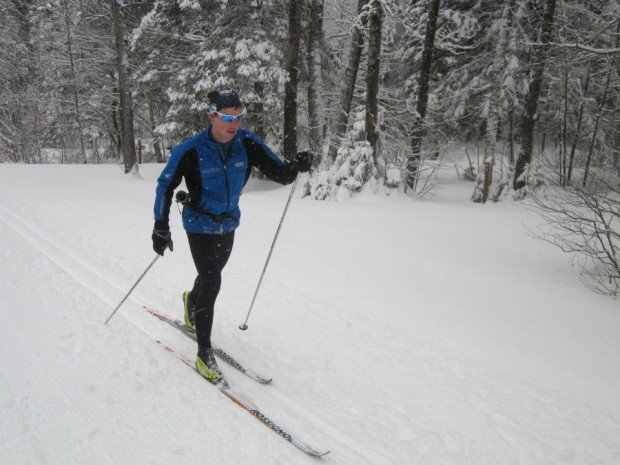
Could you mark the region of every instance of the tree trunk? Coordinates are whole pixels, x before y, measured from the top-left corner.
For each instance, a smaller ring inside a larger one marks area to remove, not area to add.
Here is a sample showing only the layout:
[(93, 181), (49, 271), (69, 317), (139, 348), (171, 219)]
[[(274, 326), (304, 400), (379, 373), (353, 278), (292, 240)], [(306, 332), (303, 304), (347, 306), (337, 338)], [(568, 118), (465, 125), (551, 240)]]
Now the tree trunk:
[(378, 129), (378, 96), (380, 72), (380, 60), (381, 46), (382, 26), (384, 13), (382, 3), (378, 0), (372, 0), (370, 8), (369, 19), (368, 67), (367, 74), (367, 87), (365, 124), (366, 138), (373, 150), (374, 165), (377, 166), (377, 152), (379, 136)]
[(369, 0), (358, 0), (357, 17), (353, 26), (347, 67), (344, 74), (343, 83), (334, 133), (331, 139), (328, 154), (331, 160), (335, 160), (338, 148), (341, 143), (347, 128), (348, 121), (360, 62), (363, 42), (363, 28), (365, 27), (366, 17), (363, 13), (364, 6), (368, 3)]
[(510, 0), (505, 4), (499, 28), (499, 35), (495, 50), (494, 61), (492, 67), (492, 71), (493, 79), (489, 105), (489, 112), (487, 118), (485, 143), (484, 154), (485, 166), (484, 179), (482, 193), (482, 203), (486, 203), (492, 181), (497, 139), (500, 99), (500, 94), (504, 78), (504, 72), (506, 60), (506, 51), (511, 23), (512, 11), (514, 7), (515, 0)]
[(521, 150), (516, 161), (513, 185), (514, 191), (525, 187), (526, 183), (523, 177), (526, 167), (532, 162), (532, 156), (534, 140), (534, 131), (537, 118), (538, 101), (541, 90), (548, 47), (546, 46), (551, 40), (554, 17), (557, 0), (546, 0), (545, 10), (542, 22), (541, 39), (541, 45), (536, 47), (532, 61), (533, 65), (532, 77), (525, 103), (525, 112), (522, 124), (522, 139)]
[(29, 163), (29, 159), (27, 149), (27, 137), (26, 139), (27, 130), (25, 126), (25, 117), (22, 99), (26, 89), (21, 89), (21, 84), (17, 95), (18, 97), (14, 103), (16, 108), (15, 112), (13, 115), (15, 128), (13, 143), (13, 152), (15, 161), (20, 161)]
[(323, 33), (323, 22), (324, 0), (312, 0), (310, 8), (310, 16), (311, 16), (308, 41), (308, 53), (307, 57), (309, 73), (308, 89), (309, 141), (310, 150), (316, 155), (320, 155), (322, 151), (322, 117), (323, 113), (322, 94), (322, 76), (321, 45)]
[(589, 173), (589, 169), (593, 153), (599, 126), (600, 119), (607, 96), (607, 93), (609, 88), (611, 76), (613, 71), (613, 67), (610, 67), (607, 76), (603, 94), (595, 120), (595, 124), (591, 139), (590, 145), (586, 162), (582, 184), (583, 187), (586, 187), (587, 179)]
[(140, 139), (138, 139), (137, 144), (137, 163), (138, 165), (143, 163), (143, 157), (142, 159), (143, 149), (142, 140)]
[(254, 85), (254, 92), (258, 97), (258, 101), (253, 104), (255, 118), (254, 119), (254, 133), (264, 140), (267, 134), (264, 121), (264, 105), (263, 101), (264, 93), (264, 83), (255, 80)]
[(514, 105), (511, 105), (509, 116), (509, 160), (511, 167), (515, 160), (514, 139)]
[[(26, 2), (14, 2), (15, 14), (8, 17), (3, 14), (1, 19), (6, 23), (17, 23), (10, 26), (15, 28), (13, 39), (22, 44), (23, 48), (8, 51), (14, 56), (8, 63), (3, 59), (2, 63), (4, 73), (0, 82), (3, 100), (8, 95), (3, 91), (8, 90), (9, 97), (7, 102), (2, 101), (2, 110), (3, 122), (2, 126), (6, 131), (0, 135), (7, 148), (7, 154), (12, 161), (17, 162), (31, 163), (34, 158), (30, 145), (32, 129), (28, 127), (28, 109), (26, 103), (29, 88), (34, 77), (34, 64), (31, 53), (32, 52), (31, 41), (33, 32), (29, 18), (29, 11), (30, 5)], [(4, 50), (3, 58), (8, 50)], [(27, 49), (27, 54), (22, 53)]]
[[(603, 95), (600, 103), (595, 121), (595, 125), (586, 162), (582, 184), (583, 188), (586, 186), (589, 169), (597, 135), (601, 114), (604, 108), (611, 79), (612, 74), (615, 69), (615, 60), (612, 58), (610, 66), (607, 75)], [(618, 22), (616, 29), (616, 38), (615, 49), (620, 45), (620, 22)]]
[(129, 173), (133, 168), (136, 163), (136, 153), (134, 136), (133, 117), (133, 108), (128, 69), (128, 63), (124, 43), (124, 35), (120, 12), (120, 6), (117, 0), (111, 0), (112, 17), (115, 41), (119, 96), (121, 115), (121, 145), (123, 154), (124, 168), (125, 173)]
[(570, 185), (571, 181), (575, 154), (577, 145), (579, 141), (581, 128), (583, 119), (583, 115), (585, 103), (585, 99), (588, 92), (591, 72), (591, 61), (590, 63), (587, 72), (582, 96), (579, 107), (577, 119), (577, 124), (571, 149), (568, 162), (568, 168), (566, 178), (566, 184)]
[(119, 124), (120, 114), (118, 107), (119, 107), (118, 84), (118, 80), (113, 70), (110, 70), (109, 73), (112, 89), (113, 98), (109, 105), (112, 130), (108, 130), (108, 138), (109, 140), (107, 150), (108, 154), (114, 158), (119, 158), (121, 155), (121, 129)]
[[(251, 109), (253, 116), (252, 130), (257, 136), (264, 140), (267, 135), (266, 126), (265, 128), (264, 82), (257, 80), (253, 83), (254, 94), (258, 97), (256, 101), (252, 103)], [(264, 5), (263, 1), (252, 2), (252, 14), (257, 18), (260, 30), (265, 31), (265, 14), (263, 10)]]
[(83, 129), (78, 91), (77, 76), (74, 60), (73, 46), (73, 42), (71, 34), (71, 27), (69, 15), (69, 8), (66, 0), (61, 0), (61, 6), (64, 11), (64, 17), (67, 40), (67, 51), (69, 56), (69, 60), (72, 80), (73, 88), (74, 105), (76, 121), (78, 126), (80, 144), (81, 148), (82, 161), (85, 165), (87, 163), (87, 159), (84, 142)]
[(288, 27), (289, 35), (289, 39), (286, 60), (286, 69), (289, 78), (285, 85), (284, 112), (284, 139), (283, 154), (286, 159), (292, 160), (297, 151), (297, 93), (299, 69), (298, 68), (300, 47), (301, 25), (301, 4), (303, 0), (289, 0), (289, 23)]
[[(65, 133), (63, 130), (60, 135), (60, 142), (61, 146), (60, 153), (60, 164), (64, 164), (66, 160), (65, 157), (66, 150)], [(62, 105), (62, 100), (60, 103), (59, 101), (58, 115), (62, 115), (64, 113)]]
[(562, 132), (562, 142), (560, 162), (560, 185), (564, 187), (567, 183), (567, 165), (568, 161), (567, 150), (567, 141), (568, 111), (568, 83), (569, 79), (568, 66), (568, 55), (565, 51), (564, 81), (563, 98), (564, 107), (563, 111)]
[(428, 17), (424, 43), (418, 90), (418, 95), (416, 107), (417, 114), (414, 121), (413, 132), (411, 143), (411, 152), (407, 163), (406, 184), (406, 188), (413, 190), (417, 181), (418, 174), (421, 155), (421, 146), (424, 135), (424, 120), (426, 115), (428, 100), (430, 76), (439, 9), (440, 5), (440, 0), (430, 0), (428, 7)]
[(153, 140), (153, 148), (156, 159), (158, 163), (163, 163), (163, 158), (161, 144), (161, 140), (159, 136), (155, 134), (155, 130), (156, 126), (154, 106), (152, 93), (151, 95), (150, 91), (145, 97), (146, 97), (148, 108), (150, 129)]

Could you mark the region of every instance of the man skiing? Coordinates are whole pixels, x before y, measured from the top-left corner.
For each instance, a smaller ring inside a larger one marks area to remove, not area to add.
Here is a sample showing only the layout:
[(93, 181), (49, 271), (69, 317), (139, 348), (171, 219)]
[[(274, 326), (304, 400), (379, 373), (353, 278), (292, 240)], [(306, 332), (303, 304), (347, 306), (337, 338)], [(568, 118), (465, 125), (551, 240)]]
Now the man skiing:
[(236, 92), (230, 88), (209, 93), (209, 126), (201, 132), (187, 139), (172, 149), (169, 160), (158, 179), (154, 209), (155, 223), (152, 235), (153, 249), (162, 256), (166, 248), (174, 250), (169, 225), (169, 213), (174, 190), (184, 177), (190, 196), (183, 209), (183, 224), (187, 234), (192, 257), (198, 273), (192, 289), (183, 293), (184, 322), (187, 327), (195, 327), (198, 344), (198, 350), (195, 362), (197, 371), (209, 381), (215, 384), (223, 377), (212, 353), (210, 340), (214, 313), (214, 305), (221, 286), (221, 273), (229, 258), (234, 243), (234, 232), (240, 222), (239, 198), (254, 166), (270, 179), (282, 184), (288, 184), (294, 181), (298, 173), (309, 171), (312, 161), (312, 154), (308, 152), (297, 152), (293, 162), (285, 162), (258, 137), (249, 131), (239, 128), (245, 116), (245, 109)]

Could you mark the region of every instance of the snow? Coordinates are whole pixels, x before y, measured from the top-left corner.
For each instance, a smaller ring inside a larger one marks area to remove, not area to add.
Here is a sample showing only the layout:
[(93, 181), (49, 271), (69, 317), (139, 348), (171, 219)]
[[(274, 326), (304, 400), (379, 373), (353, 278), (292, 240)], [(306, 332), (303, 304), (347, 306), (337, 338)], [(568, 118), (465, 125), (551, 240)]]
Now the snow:
[(182, 0), (179, 4), (179, 8), (182, 10), (201, 10), (201, 7), (199, 2), (195, 0)]
[(195, 273), (176, 207), (170, 214), (175, 250), (159, 260), (106, 327), (103, 322), (154, 257), (150, 239), (155, 183), (163, 165), (141, 165), (141, 178), (125, 175), (114, 165), (0, 165), (0, 349), (0, 456), (6, 464), (285, 464), (469, 464), (620, 464), (620, 309), (617, 301), (591, 293), (579, 280), (568, 255), (526, 233), (541, 220), (521, 203), (475, 204), (468, 202), (473, 186), (446, 173), (434, 200), (415, 200), (362, 193), (344, 202), (320, 202), (296, 197), (291, 204), (245, 333), (236, 329), (244, 319), (290, 188), (252, 180), (241, 200), (243, 216), (216, 309), (214, 340), (257, 372), (274, 377), (272, 386), (259, 386), (223, 364), (230, 383), (248, 395), (269, 417), (312, 445), (332, 451), (321, 460), (307, 457), (249, 416), (152, 340), (160, 339), (193, 358), (194, 343), (140, 309), (141, 304), (181, 318), (181, 293), (190, 287)]

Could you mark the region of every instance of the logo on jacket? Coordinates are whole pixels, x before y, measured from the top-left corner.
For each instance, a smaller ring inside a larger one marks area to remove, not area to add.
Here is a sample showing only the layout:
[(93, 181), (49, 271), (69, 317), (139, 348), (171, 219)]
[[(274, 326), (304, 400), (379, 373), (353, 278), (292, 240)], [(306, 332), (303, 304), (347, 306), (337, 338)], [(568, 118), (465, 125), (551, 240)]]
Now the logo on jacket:
[(244, 162), (238, 162), (236, 163), (235, 164), (235, 168), (240, 168), (246, 165), (245, 164)]

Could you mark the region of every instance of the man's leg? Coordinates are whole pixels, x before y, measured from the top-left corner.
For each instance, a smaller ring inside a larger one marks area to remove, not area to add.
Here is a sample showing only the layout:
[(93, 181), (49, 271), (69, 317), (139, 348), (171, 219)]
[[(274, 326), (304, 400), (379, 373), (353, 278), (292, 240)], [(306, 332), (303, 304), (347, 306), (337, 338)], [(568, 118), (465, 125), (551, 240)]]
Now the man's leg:
[(221, 286), (221, 273), (229, 258), (232, 250), (234, 239), (234, 231), (223, 235), (212, 235), (188, 233), (189, 245), (198, 274), (189, 298), (194, 304), (194, 310), (198, 347), (199, 351), (211, 348), (211, 334), (214, 312), (214, 305)]

